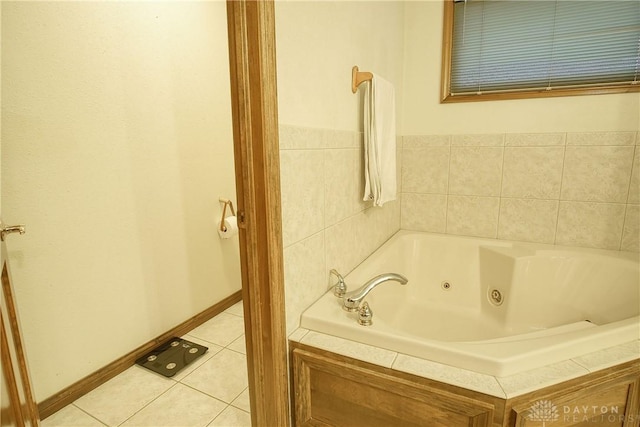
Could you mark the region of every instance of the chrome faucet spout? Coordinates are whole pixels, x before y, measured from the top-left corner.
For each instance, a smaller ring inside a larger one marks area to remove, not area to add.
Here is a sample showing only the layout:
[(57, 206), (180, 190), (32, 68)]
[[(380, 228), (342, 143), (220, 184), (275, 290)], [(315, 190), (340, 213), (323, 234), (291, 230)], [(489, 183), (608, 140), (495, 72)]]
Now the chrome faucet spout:
[(395, 281), (403, 285), (408, 283), (408, 279), (400, 274), (392, 273), (385, 273), (377, 276), (367, 282), (360, 288), (344, 295), (344, 301), (343, 308), (348, 311), (356, 311), (363, 300), (374, 288), (387, 281)]

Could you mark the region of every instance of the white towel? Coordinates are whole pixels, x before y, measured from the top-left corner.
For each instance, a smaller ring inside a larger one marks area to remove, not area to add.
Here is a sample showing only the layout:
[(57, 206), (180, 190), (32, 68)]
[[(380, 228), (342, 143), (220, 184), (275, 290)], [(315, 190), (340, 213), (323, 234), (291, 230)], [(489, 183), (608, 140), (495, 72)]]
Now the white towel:
[(395, 113), (395, 96), (393, 84), (374, 74), (370, 83), (366, 85), (364, 113), (364, 144), (365, 166), (365, 184), (364, 201), (373, 200), (374, 206), (381, 206), (385, 203), (396, 199), (396, 136)]

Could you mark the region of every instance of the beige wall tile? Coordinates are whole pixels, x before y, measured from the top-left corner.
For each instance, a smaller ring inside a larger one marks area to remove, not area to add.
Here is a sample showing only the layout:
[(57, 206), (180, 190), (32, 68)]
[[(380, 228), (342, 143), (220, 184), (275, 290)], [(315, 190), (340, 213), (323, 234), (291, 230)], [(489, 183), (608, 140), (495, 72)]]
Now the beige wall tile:
[(549, 199), (558, 199), (560, 195), (562, 173), (564, 153), (564, 147), (506, 147), (504, 154), (504, 166), (502, 185), (502, 197)]
[(403, 136), (403, 148), (418, 148), (428, 146), (451, 146), (451, 135), (410, 135), (408, 136)]
[(363, 134), (359, 132), (338, 130), (328, 129), (323, 130), (324, 144), (324, 148), (361, 148), (363, 143)]
[(357, 255), (357, 263), (360, 263), (380, 246), (400, 228), (400, 200), (387, 202), (383, 207), (371, 207), (356, 216), (356, 244), (355, 248)]
[(565, 146), (566, 134), (564, 133), (536, 133), (534, 134), (505, 134), (505, 145), (508, 146)]
[(582, 133), (567, 133), (567, 145), (633, 145), (635, 140), (636, 132), (586, 132)]
[(498, 215), (500, 199), (495, 197), (456, 196), (450, 195), (448, 199), (446, 232), (451, 234), (495, 238), (497, 234)]
[(632, 170), (629, 192), (627, 203), (640, 203), (640, 148), (636, 147), (635, 152)]
[(502, 239), (546, 243), (550, 244), (554, 243), (559, 202), (555, 200), (517, 199), (502, 198), (501, 203), (498, 230), (498, 238)]
[[(402, 190), (402, 178), (403, 156), (403, 149), (401, 148), (401, 144), (399, 144), (396, 151), (396, 170), (397, 196), (398, 201)], [(364, 166), (364, 159), (363, 164)]]
[(449, 194), (487, 196), (499, 196), (501, 191), (501, 186), (503, 155), (503, 147), (451, 147), (450, 173), (449, 176)]
[(451, 146), (504, 146), (505, 136), (504, 134), (462, 134), (460, 135), (452, 135)]
[(279, 127), (279, 145), (280, 149), (313, 149), (324, 148), (324, 135), (325, 131), (322, 129), (318, 129), (294, 126), (282, 124)]
[(403, 193), (402, 197), (401, 212), (401, 229), (442, 233), (446, 232), (447, 195), (430, 194)]
[(324, 154), (322, 150), (281, 150), (280, 155), (283, 238), (283, 246), (287, 246), (308, 237), (324, 228), (324, 194), (325, 190), (324, 177)]
[[(554, 241), (593, 247), (614, 248), (620, 246), (624, 216), (617, 203), (640, 204), (640, 165), (640, 153), (634, 153), (636, 144), (640, 143), (640, 132), (604, 132), (570, 133), (551, 133), (498, 134), (478, 135), (413, 135), (403, 137), (402, 167), (402, 228), (439, 232), (442, 228), (442, 208), (448, 204), (445, 215), (445, 233), (493, 236), (497, 234), (500, 238), (543, 242), (550, 243)], [(445, 191), (445, 178), (441, 175), (446, 163), (445, 149), (450, 145), (448, 187)], [(552, 212), (560, 213), (560, 205), (556, 200), (587, 203), (563, 203), (561, 224)], [(501, 208), (499, 228), (492, 216)], [(487, 220), (479, 223), (470, 219), (478, 216)], [(560, 236), (555, 236), (555, 225), (561, 230)], [(626, 231), (627, 240), (634, 236), (630, 231)], [(474, 211), (472, 200), (480, 211)], [(421, 167), (431, 161), (429, 168)], [(585, 232), (593, 225), (592, 233)], [(505, 199), (492, 199), (498, 195)], [(430, 206), (430, 211), (422, 206)]]
[(324, 233), (320, 232), (284, 249), (284, 257), (285, 299), (287, 335), (291, 333), (298, 327), (301, 313), (324, 293), (328, 289), (329, 273), (326, 269), (325, 256)]
[(350, 148), (348, 149), (336, 149), (324, 150), (325, 186), (324, 202), (325, 206), (325, 226), (332, 225), (365, 209), (366, 205), (363, 200), (364, 186), (364, 179), (362, 149), (358, 148)]
[(613, 202), (626, 202), (630, 179), (634, 147), (630, 146), (567, 146), (566, 150), (561, 195), (561, 200)]
[(343, 274), (347, 274), (373, 252), (392, 235), (400, 229), (400, 201), (391, 201), (380, 207), (372, 207), (325, 229), (325, 238), (327, 269), (335, 268)]
[(632, 251), (636, 252), (640, 251), (640, 205), (635, 205), (629, 204), (627, 206), (623, 231), (622, 237), (621, 250), (628, 251)]
[(351, 271), (358, 265), (359, 256), (358, 249), (359, 244), (357, 240), (357, 222), (359, 218), (364, 213), (359, 213), (325, 229), (325, 242), (326, 268), (330, 269), (334, 268), (344, 275), (348, 274)]
[(446, 194), (448, 185), (449, 167), (450, 147), (446, 146), (423, 146), (418, 148), (405, 148), (403, 152), (402, 175), (402, 183), (401, 187), (403, 192), (435, 193)]
[(555, 243), (561, 245), (590, 247), (617, 250), (620, 244), (625, 213), (625, 204), (615, 204), (584, 202), (561, 201), (559, 207), (558, 223)]
[[(335, 268), (346, 275), (400, 228), (400, 200), (386, 203), (383, 207), (371, 207), (371, 203), (362, 201), (364, 186), (362, 133), (327, 129), (315, 129), (281, 126), (281, 134), (285, 142), (280, 152), (284, 256), (285, 270), (285, 290), (287, 313), (287, 331), (292, 332), (298, 324), (300, 313), (328, 289), (328, 269)], [(398, 164), (401, 165), (402, 137), (397, 140)], [(397, 175), (400, 187), (401, 169), (398, 165)]]

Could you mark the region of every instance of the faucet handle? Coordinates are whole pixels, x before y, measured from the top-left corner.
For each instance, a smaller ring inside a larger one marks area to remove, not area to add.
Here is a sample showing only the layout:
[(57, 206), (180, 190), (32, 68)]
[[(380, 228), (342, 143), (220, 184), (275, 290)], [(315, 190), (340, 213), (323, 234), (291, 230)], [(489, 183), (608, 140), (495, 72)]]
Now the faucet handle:
[(373, 312), (370, 307), (368, 303), (365, 301), (359, 309), (358, 318), (358, 323), (363, 326), (368, 326), (372, 325)]
[(343, 276), (334, 269), (330, 269), (330, 276), (331, 274), (335, 275), (338, 279), (338, 283), (334, 286), (334, 295), (339, 298), (343, 298), (347, 291), (347, 287), (345, 282)]

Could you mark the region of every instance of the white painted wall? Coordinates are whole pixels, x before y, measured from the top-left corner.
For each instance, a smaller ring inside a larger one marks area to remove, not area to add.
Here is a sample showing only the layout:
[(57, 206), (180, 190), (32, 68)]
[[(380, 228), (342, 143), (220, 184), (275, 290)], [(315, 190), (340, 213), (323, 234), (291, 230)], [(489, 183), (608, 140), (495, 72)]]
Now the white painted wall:
[(436, 134), (493, 133), (519, 132), (524, 133), (555, 132), (623, 131), (640, 130), (640, 94), (594, 95), (522, 100), (493, 101), (447, 104), (439, 104), (440, 95), (443, 12), (443, 2), (439, 0), (411, 1), (405, 3), (405, 35), (403, 111), (402, 135)]
[(27, 235), (10, 240), (10, 257), (36, 396), (38, 402), (87, 375), (240, 289), (240, 280), (237, 238), (221, 242), (215, 230), (221, 214), (220, 196), (235, 199), (225, 2), (17, 2), (2, 4), (2, 209), (5, 222), (27, 223)]
[(362, 90), (356, 95), (351, 92), (351, 69), (356, 64), (361, 71), (372, 71), (394, 84), (396, 91), (396, 106), (398, 120), (400, 124), (403, 88), (402, 72), (404, 3), (391, 1), (385, 2), (355, 1), (281, 1), (276, 3), (277, 64), (278, 81), (279, 120), (281, 124), (330, 129), (362, 131)]

